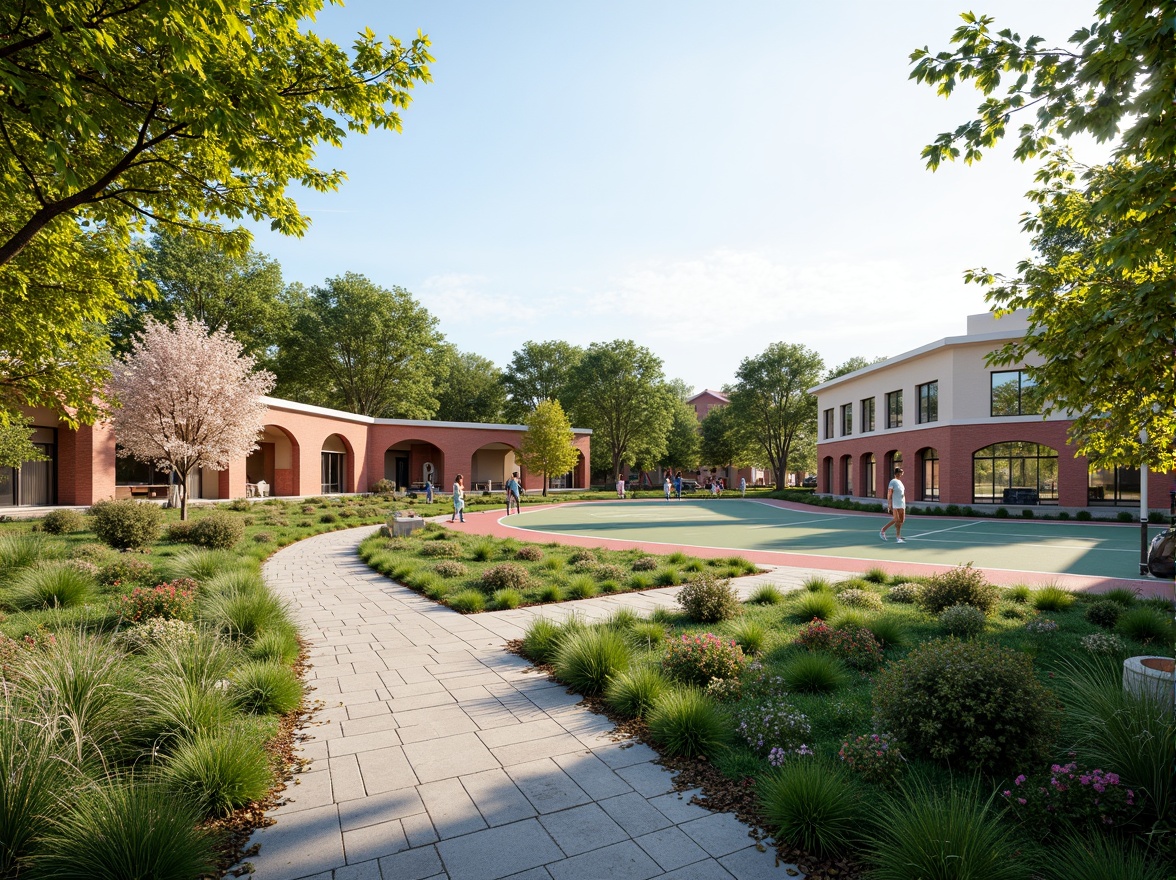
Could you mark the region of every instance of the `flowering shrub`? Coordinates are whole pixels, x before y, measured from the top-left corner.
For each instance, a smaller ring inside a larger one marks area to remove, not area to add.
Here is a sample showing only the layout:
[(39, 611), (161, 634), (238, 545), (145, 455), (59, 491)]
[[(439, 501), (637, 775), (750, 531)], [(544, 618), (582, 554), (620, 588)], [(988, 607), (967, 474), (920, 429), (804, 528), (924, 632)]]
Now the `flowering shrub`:
[(1013, 813), (1037, 838), (1074, 824), (1091, 823), (1108, 826), (1121, 825), (1137, 812), (1141, 795), (1123, 785), (1118, 774), (1083, 767), (1074, 761), (1063, 765), (1053, 764), (1048, 773), (1037, 774), (1030, 778), (1023, 774), (1016, 776), (1013, 788), (1001, 792)]
[(458, 558), (461, 554), (461, 550), (457, 543), (445, 540), (431, 540), (423, 543), (419, 551), (421, 556), (435, 558)]
[(870, 591), (856, 588), (850, 588), (839, 593), (837, 599), (843, 605), (874, 610), (880, 610), (883, 604), (880, 596)]
[(130, 594), (119, 598), (120, 615), (125, 619), (137, 622), (149, 618), (159, 618), (185, 620), (192, 616), (195, 592), (197, 585), (194, 580), (187, 578), (179, 578), (171, 582), (151, 587), (135, 587)]
[(659, 566), (659, 562), (657, 558), (650, 556), (644, 556), (636, 559), (631, 566), (632, 570), (636, 572), (645, 571), (651, 571), (656, 570)]
[(820, 619), (815, 619), (803, 628), (797, 638), (797, 642), (810, 651), (823, 651), (837, 656), (856, 669), (873, 669), (881, 665), (883, 658), (882, 648), (873, 633), (863, 627), (855, 626), (833, 629)]
[(727, 679), (713, 678), (708, 683), (705, 690), (707, 695), (718, 702), (725, 703), (737, 702), (742, 696), (742, 682), (736, 678)]
[(937, 614), (954, 605), (971, 605), (978, 608), (986, 614), (991, 613), (996, 607), (999, 597), (998, 589), (986, 581), (983, 575), (969, 564), (930, 577), (925, 585), (917, 592), (916, 601), (925, 612)]
[(1045, 634), (1052, 633), (1058, 630), (1058, 625), (1054, 620), (1042, 618), (1042, 619), (1030, 620), (1025, 626), (1026, 631), (1036, 634)]
[(155, 576), (153, 567), (149, 562), (129, 556), (120, 554), (117, 558), (101, 565), (99, 575), (100, 582), (107, 585), (135, 583), (149, 583)]
[(776, 754), (781, 758), (801, 747), (811, 733), (811, 725), (806, 715), (786, 702), (778, 699), (758, 702), (739, 711), (736, 717), (737, 733), (757, 754), (766, 756)]
[(594, 551), (588, 548), (583, 548), (573, 552), (569, 558), (569, 562), (574, 566), (587, 564), (594, 565), (599, 562)]
[(705, 571), (686, 584), (677, 594), (676, 601), (693, 620), (704, 622), (716, 622), (734, 617), (740, 612), (740, 604), (734, 589), (727, 578), (720, 579)]
[(118, 634), (118, 641), (130, 651), (137, 653), (142, 652), (154, 646), (171, 645), (194, 644), (197, 638), (197, 631), (192, 624), (180, 619), (167, 619), (159, 617), (152, 617), (137, 623)]
[(899, 748), (893, 743), (889, 734), (875, 734), (856, 736), (852, 742), (843, 742), (837, 756), (848, 768), (857, 773), (868, 782), (884, 785), (894, 785), (898, 783), (905, 768), (905, 761)]
[(159, 536), (163, 513), (157, 505), (147, 502), (139, 502), (129, 499), (99, 501), (88, 510), (92, 517), (92, 529), (97, 537), (106, 544), (116, 549), (139, 549), (153, 543)]
[(683, 634), (679, 640), (671, 641), (666, 655), (662, 661), (663, 670), (669, 677), (685, 683), (704, 686), (713, 678), (738, 678), (746, 663), (746, 658), (738, 644), (732, 640), (726, 641), (711, 633), (698, 636)]
[(527, 561), (538, 561), (542, 559), (544, 555), (541, 548), (532, 544), (525, 544), (516, 551), (516, 558)]
[(966, 638), (978, 635), (984, 631), (986, 620), (984, 612), (971, 605), (960, 604), (951, 606), (940, 613), (939, 622), (942, 628), (947, 632), (953, 635)]
[(525, 588), (529, 580), (529, 574), (527, 569), (515, 563), (505, 562), (496, 565), (482, 573), (482, 581), (486, 588), (494, 590), (503, 589), (513, 589), (520, 590)]
[(620, 566), (608, 563), (603, 563), (594, 567), (591, 571), (592, 575), (600, 580), (610, 580), (620, 582), (628, 575), (628, 571)]
[(753, 661), (746, 667), (748, 674), (742, 682), (743, 696), (753, 699), (783, 698), (788, 690), (783, 679), (780, 675), (769, 675), (763, 664), (757, 661)]
[(888, 598), (895, 602), (902, 603), (915, 603), (920, 588), (920, 584), (909, 582), (904, 582), (891, 587), (888, 593)]
[(1081, 639), (1081, 644), (1089, 653), (1096, 654), (1116, 655), (1126, 652), (1126, 643), (1118, 635), (1100, 632), (1087, 635)]
[(445, 560), (438, 563), (433, 566), (433, 571), (442, 577), (447, 578), (466, 576), (468, 569), (466, 565), (456, 560)]

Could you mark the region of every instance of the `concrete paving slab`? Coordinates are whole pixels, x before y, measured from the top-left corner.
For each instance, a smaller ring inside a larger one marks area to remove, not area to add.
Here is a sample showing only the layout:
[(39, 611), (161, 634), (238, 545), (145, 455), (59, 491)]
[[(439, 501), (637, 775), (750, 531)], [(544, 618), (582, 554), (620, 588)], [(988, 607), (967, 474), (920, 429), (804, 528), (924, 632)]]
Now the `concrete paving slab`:
[(602, 846), (627, 840), (630, 836), (595, 802), (559, 812), (542, 816), (539, 820), (564, 853), (571, 856), (597, 849)]
[(530, 819), (508, 825), (489, 829), (437, 844), (446, 872), (452, 880), (497, 880), (561, 859), (563, 854), (536, 819)]

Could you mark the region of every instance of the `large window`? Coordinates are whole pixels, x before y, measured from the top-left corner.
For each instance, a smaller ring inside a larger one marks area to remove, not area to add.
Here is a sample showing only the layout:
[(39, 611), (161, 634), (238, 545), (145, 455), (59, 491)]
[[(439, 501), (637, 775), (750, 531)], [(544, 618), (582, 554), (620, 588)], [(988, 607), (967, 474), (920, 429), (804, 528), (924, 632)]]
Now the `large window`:
[(897, 428), (902, 426), (903, 409), (902, 400), (902, 390), (886, 393), (886, 428)]
[(321, 493), (326, 494), (342, 493), (343, 489), (343, 476), (345, 457), (345, 452), (322, 451), (321, 456)]
[(1141, 481), (1140, 472), (1137, 468), (1118, 467), (1111, 470), (1090, 469), (1089, 476), (1088, 501), (1092, 504), (1127, 504), (1138, 505), (1140, 498)]
[(832, 439), (834, 435), (834, 410), (830, 408), (824, 411), (824, 439)]
[(939, 466), (940, 462), (937, 450), (930, 448), (923, 450), (921, 455), (922, 465), (922, 501), (940, 501), (939, 474)]
[(861, 401), (861, 433), (867, 433), (875, 431), (875, 398), (871, 397)]
[(934, 381), (917, 386), (918, 397), (919, 401), (918, 418), (919, 423), (937, 422), (938, 418), (938, 381)]
[(862, 457), (863, 488), (862, 493), (865, 497), (877, 497), (876, 464), (876, 460), (873, 453), (868, 453)]
[(973, 503), (1023, 505), (1057, 502), (1058, 459), (1057, 451), (1047, 446), (1029, 442), (1007, 442), (993, 445), (977, 451), (973, 457)]
[(991, 416), (1009, 416), (1041, 414), (1043, 405), (1042, 395), (1039, 388), (1024, 370), (995, 372), (991, 373)]
[(846, 404), (841, 406), (841, 436), (848, 436), (852, 435), (853, 427), (853, 419), (852, 404)]
[(852, 456), (847, 455), (842, 457), (841, 464), (842, 490), (845, 495), (854, 495), (853, 467), (853, 460)]

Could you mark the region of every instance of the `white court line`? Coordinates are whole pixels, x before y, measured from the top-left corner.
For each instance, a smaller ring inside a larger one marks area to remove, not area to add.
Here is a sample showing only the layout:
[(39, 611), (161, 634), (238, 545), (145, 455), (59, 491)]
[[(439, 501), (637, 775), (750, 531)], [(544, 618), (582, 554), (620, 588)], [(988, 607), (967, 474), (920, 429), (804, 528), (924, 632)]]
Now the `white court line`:
[(979, 521), (976, 521), (942, 529), (919, 533), (908, 538), (907, 540), (912, 540), (926, 536), (968, 527), (980, 524)]

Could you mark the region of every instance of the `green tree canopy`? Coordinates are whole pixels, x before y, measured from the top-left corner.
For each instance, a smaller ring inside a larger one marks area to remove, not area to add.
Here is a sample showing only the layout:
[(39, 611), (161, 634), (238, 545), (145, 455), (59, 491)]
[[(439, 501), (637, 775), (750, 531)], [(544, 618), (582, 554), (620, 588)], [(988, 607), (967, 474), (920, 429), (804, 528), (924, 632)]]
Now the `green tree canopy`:
[(305, 26), (322, 5), (321, 0), (223, 3), (204, 0), (146, 0), (123, 3), (58, 0), (5, 4), (0, 13), (0, 309), (0, 424), (8, 424), (20, 404), (56, 407), (70, 423), (93, 422), (103, 411), (102, 389), (110, 373), (105, 325), (124, 308), (124, 296), (137, 296), (132, 238), (151, 222), (212, 229), (217, 218), (267, 220), (281, 232), (300, 235), (308, 222), (286, 191), (290, 183), (329, 192), (340, 184), (343, 172), (315, 167), (318, 145), (339, 146), (348, 133), (380, 128), (398, 130), (414, 83), (429, 80), (428, 38), (381, 41), (365, 30), (349, 52), (311, 33)]
[(748, 428), (741, 420), (738, 413), (729, 406), (718, 406), (710, 410), (700, 424), (701, 438), (701, 457), (708, 464), (723, 466), (747, 466), (755, 463), (755, 452), (754, 441)]
[(502, 381), (507, 397), (505, 415), (509, 422), (520, 422), (544, 400), (558, 400), (566, 412), (571, 407), (567, 391), (570, 377), (577, 368), (584, 354), (582, 349), (564, 341), (554, 340), (543, 342), (527, 341), (513, 354), (510, 362), (502, 373)]
[(868, 359), (862, 356), (854, 356), (836, 367), (829, 369), (823, 381), (828, 381), (862, 369), (876, 363), (886, 360), (886, 357), (877, 357), (873, 359)]
[(503, 423), (506, 393), (501, 380), (502, 374), (492, 361), (477, 354), (460, 352), (455, 349), (449, 349), (445, 358), (447, 379), (441, 384), (438, 394), (438, 407), (435, 417), (443, 421), (488, 423)]
[(777, 488), (783, 487), (793, 448), (806, 432), (814, 430), (817, 417), (817, 398), (807, 390), (819, 383), (825, 368), (821, 356), (802, 344), (773, 343), (760, 355), (744, 359), (736, 372), (736, 382), (729, 390), (731, 417), (739, 422), (765, 457), (775, 477)]
[(312, 289), (293, 302), (294, 324), (281, 344), (276, 363), (279, 396), (375, 417), (429, 419), (438, 411), (437, 389), (445, 381), (446, 347), (434, 317), (403, 288), (384, 289), (362, 275), (349, 272)]
[(289, 317), (284, 301), (281, 268), (275, 261), (249, 248), (246, 231), (238, 230), (222, 235), (211, 235), (174, 227), (159, 227), (144, 248), (140, 277), (148, 283), (132, 301), (132, 312), (116, 320), (111, 332), (118, 349), (126, 350), (132, 337), (142, 330), (144, 318), (148, 315), (168, 325), (179, 316), (201, 322), (212, 331), (224, 327), (232, 333), (248, 356), (264, 360), (276, 344)]
[(657, 461), (664, 455), (667, 434), (672, 422), (674, 392), (665, 382), (661, 361), (651, 351), (628, 340), (591, 344), (570, 380), (567, 393), (573, 402), (573, 416), (580, 425), (593, 429), (593, 456), (611, 462), (611, 474), (620, 473), (622, 465), (639, 461)]
[(541, 402), (524, 420), (527, 430), (520, 442), (519, 458), (525, 468), (543, 475), (543, 495), (546, 496), (550, 476), (564, 474), (572, 470), (578, 462), (579, 453), (574, 444), (574, 435), (571, 424), (558, 401), (548, 400)]
[(701, 439), (698, 420), (694, 407), (676, 396), (671, 405), (671, 422), (666, 436), (665, 451), (659, 462), (662, 467), (677, 470), (693, 471), (699, 466), (700, 458)]
[[(1037, 208), (1022, 220), (1033, 237), (1037, 256), (1023, 261), (1011, 277), (980, 269), (967, 272), (968, 280), (991, 287), (988, 297), (998, 313), (1028, 308), (1030, 332), (991, 357), (992, 364), (1019, 364), (1036, 354), (1045, 364), (1028, 369), (1047, 399), (1047, 409), (1076, 413), (1070, 436), (1080, 452), (1102, 466), (1137, 464), (1141, 459), (1166, 470), (1176, 466), (1176, 342), (1173, 198), (1176, 188), (1176, 52), (1173, 41), (1176, 8), (1171, 1), (1103, 0), (1095, 9), (1092, 24), (1073, 33), (1067, 47), (1054, 47), (1037, 35), (1024, 39), (1009, 29), (993, 31), (993, 19), (968, 13), (952, 38), (953, 50), (933, 54), (925, 47), (912, 53), (913, 77), (948, 97), (959, 83), (971, 81), (984, 98), (975, 117), (923, 149), (930, 169), (962, 155), (969, 164), (1006, 136), (1009, 123), (1021, 119), (1013, 155), (1020, 160), (1040, 159), (1036, 187), (1028, 195)], [(1061, 141), (1083, 134), (1113, 145), (1108, 163), (1081, 166)], [(1140, 429), (1147, 429), (1149, 445), (1141, 450)]]

